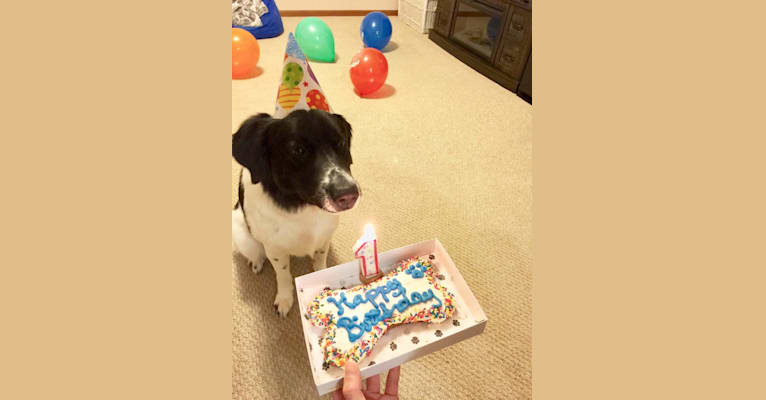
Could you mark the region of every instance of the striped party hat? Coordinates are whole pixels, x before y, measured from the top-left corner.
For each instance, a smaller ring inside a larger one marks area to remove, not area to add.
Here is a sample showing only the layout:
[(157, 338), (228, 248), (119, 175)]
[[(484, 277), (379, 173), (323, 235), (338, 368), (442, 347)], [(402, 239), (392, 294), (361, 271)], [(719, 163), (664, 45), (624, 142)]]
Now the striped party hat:
[(289, 33), (281, 77), (273, 118), (283, 118), (291, 111), (301, 109), (305, 110), (316, 109), (332, 112), (317, 79), (313, 73), (306, 57), (298, 45), (293, 33)]

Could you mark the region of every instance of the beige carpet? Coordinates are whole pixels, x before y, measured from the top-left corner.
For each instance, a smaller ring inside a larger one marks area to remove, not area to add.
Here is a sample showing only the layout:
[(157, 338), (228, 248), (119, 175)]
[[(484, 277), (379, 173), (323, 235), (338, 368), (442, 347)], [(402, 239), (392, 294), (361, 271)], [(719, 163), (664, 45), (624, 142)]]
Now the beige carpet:
[[(323, 17), (335, 34), (337, 62), (329, 65), (312, 61), (312, 67), (335, 112), (343, 114), (354, 127), (352, 172), (364, 190), (360, 205), (344, 215), (332, 242), (328, 266), (352, 260), (351, 248), (366, 222), (375, 222), (381, 251), (437, 237), (449, 252), (486, 313), (489, 321), (483, 334), (403, 365), (400, 389), (401, 399), (531, 399), (531, 330), (532, 108), (513, 94), (468, 67), (393, 16), (393, 49), (385, 53), (389, 64), (389, 98), (359, 99), (353, 92), (348, 73), (349, 59), (360, 49), (359, 25), (362, 17)], [(268, 265), (256, 277), (237, 254), (232, 265), (233, 290), (232, 394), (235, 399), (317, 399), (305, 347), (296, 303), (286, 320), (280, 320), (271, 308), (276, 289), (274, 270)], [(252, 113), (273, 111), (287, 34), (260, 42), (262, 74), (252, 79), (232, 82), (232, 132)], [(293, 259), (293, 276), (311, 273), (307, 259)], [(240, 167), (232, 160), (232, 205), (236, 198), (236, 180)], [(286, 32), (293, 31), (300, 18), (284, 18)]]

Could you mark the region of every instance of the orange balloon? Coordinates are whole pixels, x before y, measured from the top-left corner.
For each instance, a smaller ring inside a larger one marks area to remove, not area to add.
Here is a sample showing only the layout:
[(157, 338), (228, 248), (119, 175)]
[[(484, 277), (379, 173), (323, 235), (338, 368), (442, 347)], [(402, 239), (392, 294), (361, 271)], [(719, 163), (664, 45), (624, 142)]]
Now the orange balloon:
[(239, 28), (232, 28), (232, 78), (243, 78), (247, 77), (254, 72), (260, 55), (260, 50), (256, 38), (246, 30)]

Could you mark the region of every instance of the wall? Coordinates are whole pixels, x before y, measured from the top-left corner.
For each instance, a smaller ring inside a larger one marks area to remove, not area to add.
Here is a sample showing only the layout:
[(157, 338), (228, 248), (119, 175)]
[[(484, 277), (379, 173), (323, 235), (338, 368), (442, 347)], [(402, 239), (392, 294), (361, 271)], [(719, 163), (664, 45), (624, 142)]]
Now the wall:
[(277, 7), (281, 10), (398, 10), (398, 0), (280, 0), (276, 0)]

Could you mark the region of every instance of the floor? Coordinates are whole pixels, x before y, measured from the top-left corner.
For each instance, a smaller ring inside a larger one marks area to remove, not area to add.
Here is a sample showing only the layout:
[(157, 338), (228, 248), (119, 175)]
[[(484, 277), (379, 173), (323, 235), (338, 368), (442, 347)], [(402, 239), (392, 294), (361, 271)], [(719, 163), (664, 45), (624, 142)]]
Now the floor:
[[(361, 99), (354, 94), (348, 73), (349, 60), (361, 47), (359, 27), (362, 17), (322, 17), (334, 32), (337, 56), (336, 63), (310, 63), (334, 111), (343, 114), (354, 128), (352, 172), (364, 190), (360, 205), (344, 215), (332, 242), (328, 266), (352, 260), (351, 247), (367, 221), (376, 224), (380, 252), (436, 237), (444, 244), (486, 313), (489, 321), (483, 334), (403, 365), (400, 386), (401, 399), (531, 399), (531, 314), (532, 166), (532, 108), (528, 103), (468, 67), (393, 16), (393, 38), (385, 53), (389, 64), (387, 84), (374, 99)], [(236, 399), (317, 399), (296, 306), (283, 321), (275, 315), (272, 305), (276, 289), (274, 272), (267, 264), (259, 275), (254, 275), (239, 255), (233, 254), (232, 396)], [(261, 54), (259, 75), (251, 79), (232, 82), (232, 133), (249, 114), (273, 111), (287, 34), (279, 37), (260, 41)], [(292, 274), (296, 276), (311, 272), (308, 259), (293, 259)], [(240, 168), (232, 159), (232, 206), (236, 200), (236, 180)], [(286, 32), (293, 31), (301, 18), (284, 18)]]

